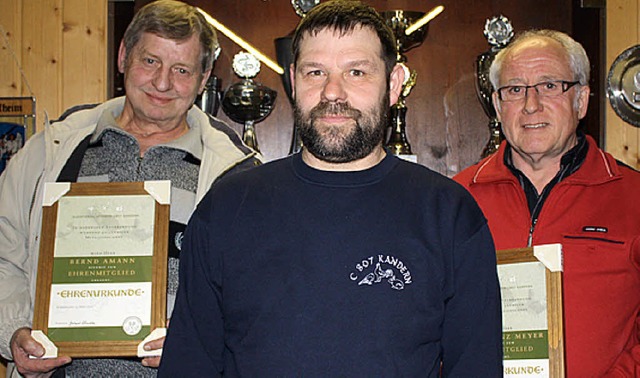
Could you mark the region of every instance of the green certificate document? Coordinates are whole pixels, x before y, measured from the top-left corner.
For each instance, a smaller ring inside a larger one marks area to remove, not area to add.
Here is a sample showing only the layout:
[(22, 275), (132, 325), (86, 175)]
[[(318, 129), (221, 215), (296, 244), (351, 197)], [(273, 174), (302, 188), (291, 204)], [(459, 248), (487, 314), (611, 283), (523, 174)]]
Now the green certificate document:
[(49, 315), (49, 337), (52, 341), (109, 340), (126, 340), (143, 332), (148, 334), (151, 320), (151, 291), (154, 219), (155, 202), (152, 197), (143, 195), (115, 196), (90, 196), (64, 197), (59, 200)]
[(522, 262), (524, 263), (498, 265), (498, 274), (501, 286), (503, 325), (504, 377), (516, 376), (549, 377), (548, 325), (547, 318), (546, 271), (544, 265), (539, 262)]
[(170, 181), (148, 181), (124, 183), (46, 183), (44, 192), (42, 232), (34, 314), (33, 329), (43, 333), (60, 354), (75, 357), (104, 357), (137, 356), (138, 346), (154, 329), (166, 327), (166, 287), (170, 189)]

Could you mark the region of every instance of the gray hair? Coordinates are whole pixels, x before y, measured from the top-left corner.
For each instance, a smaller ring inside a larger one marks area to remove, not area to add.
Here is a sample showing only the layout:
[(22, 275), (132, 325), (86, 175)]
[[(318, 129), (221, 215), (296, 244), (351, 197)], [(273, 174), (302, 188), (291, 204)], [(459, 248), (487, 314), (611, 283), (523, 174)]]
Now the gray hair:
[(164, 38), (179, 41), (187, 40), (194, 34), (198, 35), (201, 48), (200, 59), (203, 73), (211, 69), (216, 58), (215, 53), (219, 46), (215, 30), (195, 7), (179, 1), (169, 0), (159, 0), (147, 4), (137, 12), (124, 34), (123, 42), (126, 50), (127, 60), (130, 53), (138, 42), (143, 33), (152, 33)]
[(494, 90), (497, 90), (500, 86), (499, 80), (502, 69), (502, 65), (505, 58), (512, 50), (520, 44), (528, 40), (535, 38), (549, 38), (559, 43), (566, 53), (573, 76), (573, 80), (578, 81), (581, 86), (588, 86), (590, 74), (590, 64), (586, 53), (582, 45), (565, 33), (553, 30), (544, 29), (542, 30), (532, 30), (526, 31), (520, 34), (505, 48), (499, 51), (491, 65), (490, 70), (489, 77)]

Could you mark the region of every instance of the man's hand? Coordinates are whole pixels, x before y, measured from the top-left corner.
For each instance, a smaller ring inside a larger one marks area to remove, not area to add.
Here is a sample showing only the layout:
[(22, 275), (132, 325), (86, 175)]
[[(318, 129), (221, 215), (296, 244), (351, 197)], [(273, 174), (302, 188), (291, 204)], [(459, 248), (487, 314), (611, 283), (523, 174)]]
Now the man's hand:
[[(148, 342), (144, 345), (144, 349), (148, 351), (153, 350), (162, 349), (166, 337), (162, 337)], [(161, 356), (156, 356), (154, 357), (147, 357), (142, 359), (142, 365), (149, 367), (158, 368), (159, 364), (160, 364)]]
[(33, 377), (50, 377), (57, 368), (71, 362), (71, 357), (65, 356), (48, 359), (32, 359), (28, 356), (41, 357), (45, 352), (43, 346), (31, 337), (31, 330), (28, 328), (20, 328), (14, 332), (10, 343), (11, 351), (13, 355), (13, 359), (19, 373), (28, 378)]
[[(148, 342), (144, 345), (144, 349), (148, 351), (162, 349), (165, 341), (165, 337), (161, 337), (161, 338), (153, 340)], [(142, 360), (142, 365), (149, 367), (158, 368), (161, 360), (161, 355), (159, 356), (151, 357), (147, 357)], [(166, 323), (166, 327), (169, 328), (170, 319), (168, 319)]]

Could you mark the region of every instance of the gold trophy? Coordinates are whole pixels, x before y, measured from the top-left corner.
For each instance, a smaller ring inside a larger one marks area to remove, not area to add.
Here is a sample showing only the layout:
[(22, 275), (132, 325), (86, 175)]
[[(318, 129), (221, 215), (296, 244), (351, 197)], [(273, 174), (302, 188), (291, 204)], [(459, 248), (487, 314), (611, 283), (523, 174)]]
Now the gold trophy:
[(422, 44), (426, 37), (428, 28), (426, 24), (443, 10), (443, 6), (439, 6), (427, 13), (416, 11), (393, 10), (380, 13), (395, 34), (397, 52), (396, 61), (404, 68), (405, 76), (401, 93), (397, 102), (391, 108), (391, 130), (385, 146), (392, 154), (401, 156), (413, 161), (417, 161), (417, 156), (413, 155), (406, 134), (406, 115), (407, 109), (405, 100), (416, 83), (417, 75), (416, 70), (410, 70), (405, 63), (407, 59), (404, 53)]

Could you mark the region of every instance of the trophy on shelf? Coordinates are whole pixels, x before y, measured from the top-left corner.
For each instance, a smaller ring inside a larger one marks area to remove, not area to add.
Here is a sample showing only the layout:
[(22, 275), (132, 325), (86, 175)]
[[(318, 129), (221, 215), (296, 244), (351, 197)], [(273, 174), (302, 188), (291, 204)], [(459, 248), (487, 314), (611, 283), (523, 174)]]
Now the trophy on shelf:
[[(221, 82), (219, 78), (213, 74), (213, 66), (212, 68), (212, 72), (205, 85), (203, 92), (196, 97), (195, 103), (202, 111), (216, 117), (220, 104), (221, 96), (220, 86), (221, 88)], [(221, 51), (219, 46), (213, 53), (214, 65)]]
[(497, 53), (510, 42), (514, 34), (513, 28), (508, 19), (501, 15), (486, 20), (484, 30), (484, 34), (491, 46), (489, 50), (479, 55), (476, 60), (476, 91), (480, 102), (484, 111), (490, 119), (489, 124), (490, 136), (489, 140), (482, 153), (482, 157), (488, 156), (497, 151), (502, 140), (500, 129), (501, 127), (496, 114), (492, 99), (493, 88), (489, 78), (489, 69)]
[[(278, 63), (284, 68), (284, 72), (281, 77), (284, 88), (291, 105), (293, 104), (292, 89), (290, 73), (289, 68), (293, 61), (292, 49), (293, 31), (285, 36), (278, 38), (274, 40), (277, 58)], [(297, 15), (301, 17), (305, 16), (307, 12), (320, 3), (320, 0), (291, 0), (292, 5)], [(298, 153), (302, 147), (302, 143), (297, 129), (294, 124), (289, 154)]]
[(251, 79), (257, 75), (260, 70), (260, 61), (252, 54), (245, 52), (240, 52), (234, 56), (233, 65), (234, 72), (244, 80), (232, 85), (226, 90), (222, 102), (222, 107), (226, 115), (235, 122), (244, 124), (243, 135), (243, 140), (245, 144), (259, 152), (259, 147), (254, 125), (263, 120), (271, 113), (277, 96), (277, 92)]
[(423, 12), (413, 11), (394, 10), (379, 12), (393, 31), (396, 39), (397, 54), (396, 59), (397, 63), (401, 65), (405, 72), (405, 78), (403, 84), (401, 93), (397, 102), (391, 108), (391, 129), (385, 147), (395, 155), (404, 156), (412, 160), (416, 161), (417, 157), (412, 154), (411, 148), (406, 135), (406, 121), (405, 121), (407, 109), (405, 100), (416, 83), (417, 74), (415, 70), (410, 70), (405, 63), (407, 59), (404, 53), (415, 47), (420, 46), (425, 39), (427, 34), (427, 27), (426, 23), (439, 14), (444, 8), (441, 6), (435, 8), (427, 14)]
[(220, 90), (220, 81), (218, 77), (212, 74), (211, 74), (205, 85), (203, 92), (196, 97), (195, 103), (202, 111), (216, 117), (220, 104), (220, 99), (221, 95)]
[(303, 17), (314, 7), (320, 3), (320, 0), (291, 0), (291, 3), (295, 11), (298, 16)]

